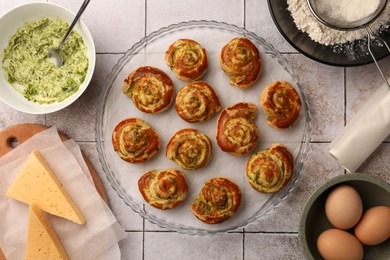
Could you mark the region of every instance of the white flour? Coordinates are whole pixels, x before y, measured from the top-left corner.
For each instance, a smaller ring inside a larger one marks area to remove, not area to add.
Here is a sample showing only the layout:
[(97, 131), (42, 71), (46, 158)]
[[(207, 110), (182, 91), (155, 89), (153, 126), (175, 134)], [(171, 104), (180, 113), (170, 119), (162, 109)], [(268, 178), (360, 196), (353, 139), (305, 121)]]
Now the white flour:
[[(307, 0), (287, 0), (288, 8), (297, 27), (300, 31), (307, 33), (310, 38), (316, 42), (325, 45), (332, 45), (355, 41), (356, 40), (364, 38), (366, 36), (366, 32), (364, 29), (352, 31), (339, 31), (328, 27), (319, 22), (314, 16), (311, 12), (306, 1)], [(374, 31), (378, 31), (381, 27), (388, 27), (389, 20), (390, 16), (390, 4), (387, 4), (386, 8), (380, 17), (370, 26)], [(361, 8), (352, 8), (355, 14), (359, 12)], [(341, 0), (328, 0), (328, 4), (331, 2), (341, 2)], [(370, 0), (360, 0), (363, 2), (370, 2)], [(347, 1), (352, 1), (350, 0), (344, 0)]]
[(354, 22), (365, 18), (374, 13), (378, 8), (381, 0), (315, 0), (316, 11), (320, 14), (325, 18), (329, 17), (339, 21), (346, 22)]

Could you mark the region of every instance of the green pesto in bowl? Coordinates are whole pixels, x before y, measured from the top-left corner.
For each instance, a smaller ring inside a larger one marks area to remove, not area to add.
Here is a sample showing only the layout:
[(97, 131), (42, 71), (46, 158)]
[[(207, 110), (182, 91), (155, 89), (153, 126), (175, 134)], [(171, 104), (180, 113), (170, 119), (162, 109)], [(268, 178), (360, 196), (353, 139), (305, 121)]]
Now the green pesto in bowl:
[(6, 74), (6, 78), (9, 83), (28, 100), (34, 102), (41, 104), (48, 104), (62, 101), (77, 92), (86, 77), (89, 62), (87, 55), (87, 48), (82, 38), (77, 32), (73, 31), (64, 43), (62, 50), (65, 57), (65, 63), (59, 68), (56, 67), (50, 57), (49, 48), (57, 48), (69, 27), (68, 23), (60, 18), (52, 19), (44, 17), (36, 21), (25, 23), (23, 27), (19, 28), (15, 34), (10, 37), (8, 44), (3, 53), (3, 69)]

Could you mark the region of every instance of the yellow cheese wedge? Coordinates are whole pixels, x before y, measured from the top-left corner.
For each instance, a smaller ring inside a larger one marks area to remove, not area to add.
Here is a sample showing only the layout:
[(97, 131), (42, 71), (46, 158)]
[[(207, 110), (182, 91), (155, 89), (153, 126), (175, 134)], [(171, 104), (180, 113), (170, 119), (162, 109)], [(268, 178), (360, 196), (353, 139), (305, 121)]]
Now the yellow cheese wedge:
[(30, 205), (34, 203), (41, 209), (46, 212), (72, 221), (79, 224), (85, 223), (85, 219), (83, 215), (59, 181), (56, 176), (38, 150), (34, 150), (29, 156), (21, 171), (6, 193), (7, 197), (12, 198)]
[(69, 259), (69, 258), (60, 241), (56, 234), (45, 215), (35, 204), (30, 205), (29, 213), (28, 234), (25, 259), (29, 259), (33, 260), (38, 259)]

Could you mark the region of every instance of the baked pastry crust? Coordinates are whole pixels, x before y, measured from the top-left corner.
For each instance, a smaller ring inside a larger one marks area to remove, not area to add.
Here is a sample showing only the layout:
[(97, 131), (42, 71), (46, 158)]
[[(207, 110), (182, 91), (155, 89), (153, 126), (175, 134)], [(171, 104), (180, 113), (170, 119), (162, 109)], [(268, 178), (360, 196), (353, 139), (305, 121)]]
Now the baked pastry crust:
[(290, 127), (295, 121), (298, 117), (300, 112), (301, 106), (301, 100), (298, 93), (291, 84), (285, 81), (277, 81), (267, 85), (263, 91), (260, 96), (260, 102), (262, 106), (264, 112), (267, 116), (267, 120), (268, 124), (279, 129), (284, 129)]
[(254, 121), (256, 117), (258, 108), (255, 104), (243, 102), (238, 103), (228, 107), (222, 111), (218, 118), (217, 124), (216, 137), (219, 147), (224, 151), (234, 155), (244, 155), (250, 152), (257, 144), (259, 137), (259, 133)]
[(180, 80), (187, 82), (191, 82), (197, 80), (202, 77), (206, 70), (208, 66), (207, 56), (206, 51), (199, 43), (193, 40), (189, 39), (179, 39), (169, 46), (168, 50), (166, 51), (165, 58), (166, 63)]
[(190, 206), (191, 209), (196, 218), (207, 224), (212, 224), (221, 223), (228, 219), (236, 212), (239, 207), (241, 203), (242, 195), (239, 187), (234, 182), (229, 179), (225, 177), (217, 177), (211, 179), (206, 182), (199, 194), (195, 199)]
[(208, 83), (201, 81), (197, 81), (189, 84), (180, 89), (176, 97), (175, 109), (180, 117), (184, 120), (190, 123), (205, 121), (213, 116), (217, 112), (220, 110), (221, 106), (216, 91)]
[(172, 81), (167, 74), (160, 69), (148, 66), (140, 67), (129, 74), (129, 75), (124, 81), (122, 92), (132, 99), (135, 106), (140, 110), (146, 113), (156, 113), (161, 112), (167, 109), (173, 101), (174, 93), (174, 89)]
[(235, 38), (230, 41), (222, 48), (220, 56), (220, 60), (221, 68), (230, 79), (229, 83), (234, 86), (243, 89), (247, 88), (253, 85), (259, 77), (262, 69), (261, 56), (259, 51), (255, 45), (247, 38)]
[(180, 130), (173, 135), (169, 141), (166, 147), (166, 157), (171, 160), (178, 164), (182, 168), (188, 170), (193, 170), (198, 169), (206, 165), (210, 158), (212, 153), (212, 144), (209, 138), (203, 133), (195, 129), (189, 128), (184, 129)]
[(160, 138), (156, 132), (144, 121), (138, 118), (127, 118), (118, 123), (114, 129), (112, 136), (112, 141), (114, 149), (122, 159), (128, 162), (133, 163), (140, 163), (144, 162), (148, 160), (155, 155), (160, 148)]
[(171, 168), (172, 169), (159, 170), (161, 171), (154, 170), (148, 171), (142, 174), (138, 182), (138, 186), (141, 193), (146, 202), (152, 206), (163, 210), (170, 209), (174, 208), (180, 204), (186, 199), (188, 191), (188, 186), (186, 178), (184, 174), (178, 170)]
[(258, 152), (250, 157), (246, 166), (246, 176), (249, 183), (256, 191), (263, 193), (274, 193), (284, 188), (291, 179), (293, 174), (294, 162), (293, 156), (286, 146), (282, 144), (274, 144), (268, 149)]

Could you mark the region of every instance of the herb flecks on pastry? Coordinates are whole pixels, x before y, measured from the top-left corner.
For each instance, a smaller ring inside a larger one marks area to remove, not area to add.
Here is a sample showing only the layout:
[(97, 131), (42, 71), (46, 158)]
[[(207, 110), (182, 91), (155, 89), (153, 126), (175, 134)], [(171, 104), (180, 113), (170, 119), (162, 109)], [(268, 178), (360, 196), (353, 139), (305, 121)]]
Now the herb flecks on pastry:
[(258, 108), (255, 104), (243, 102), (238, 103), (228, 107), (222, 111), (218, 118), (217, 124), (216, 137), (219, 147), (224, 151), (234, 155), (244, 155), (248, 153), (257, 145), (259, 137), (259, 133), (254, 121), (257, 115)]
[(128, 77), (124, 81), (122, 92), (132, 99), (135, 106), (140, 110), (146, 113), (156, 113), (161, 112), (167, 109), (173, 101), (174, 93), (174, 89), (172, 81), (167, 74), (160, 69), (148, 66), (144, 66), (137, 69), (130, 73)]
[(234, 182), (229, 179), (225, 177), (217, 177), (209, 180), (205, 183), (200, 192), (196, 198), (190, 206), (191, 209), (196, 218), (207, 224), (214, 224), (221, 223), (230, 218), (237, 210), (241, 204), (242, 196), (240, 189)]
[(203, 133), (195, 129), (190, 128), (186, 128), (178, 131), (172, 136), (167, 145), (166, 150), (166, 157), (171, 160), (175, 162), (179, 166), (184, 169), (189, 170), (193, 170), (198, 169), (206, 165), (210, 158), (212, 153), (212, 144), (209, 138)]
[(264, 112), (267, 116), (267, 123), (272, 126), (279, 129), (284, 129), (289, 127), (295, 122), (299, 115), (301, 107), (301, 100), (298, 93), (291, 84), (285, 81), (278, 81), (269, 84), (263, 91), (260, 96), (260, 102), (262, 106)]
[(280, 144), (274, 144), (268, 149), (258, 152), (250, 157), (246, 166), (246, 176), (249, 183), (256, 191), (263, 193), (273, 193), (278, 191), (285, 187), (292, 177), (294, 165), (293, 156), (286, 146)]
[(197, 42), (193, 40), (189, 39), (179, 39), (172, 44), (167, 50), (165, 55), (165, 59), (166, 63), (180, 80), (187, 82), (191, 82), (197, 80), (202, 77), (208, 67), (208, 64), (206, 50)]
[(247, 38), (235, 38), (230, 41), (222, 48), (220, 56), (220, 64), (222, 69), (225, 73), (230, 79), (229, 83), (234, 86), (243, 89), (247, 88), (253, 85), (259, 77), (262, 69), (261, 56), (259, 51), (255, 45)]
[(215, 90), (206, 82), (198, 81), (187, 85), (180, 89), (176, 97), (175, 109), (180, 117), (184, 120), (190, 123), (205, 121), (213, 116), (217, 112), (219, 111), (221, 107), (219, 99), (217, 94)]
[(118, 123), (113, 132), (112, 137), (112, 141), (114, 149), (122, 159), (128, 162), (133, 163), (140, 163), (144, 162), (148, 160), (156, 154), (160, 147), (160, 138), (156, 132), (144, 121), (138, 118), (128, 118)]
[(146, 202), (152, 206), (162, 210), (171, 209), (176, 207), (180, 204), (186, 199), (188, 191), (188, 186), (185, 175), (178, 170), (171, 168), (173, 169), (159, 170), (161, 171), (154, 170), (148, 171), (142, 174), (138, 182), (138, 186), (141, 193)]

